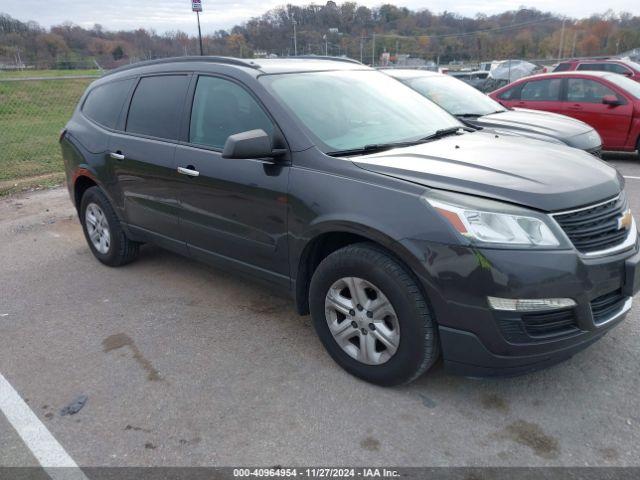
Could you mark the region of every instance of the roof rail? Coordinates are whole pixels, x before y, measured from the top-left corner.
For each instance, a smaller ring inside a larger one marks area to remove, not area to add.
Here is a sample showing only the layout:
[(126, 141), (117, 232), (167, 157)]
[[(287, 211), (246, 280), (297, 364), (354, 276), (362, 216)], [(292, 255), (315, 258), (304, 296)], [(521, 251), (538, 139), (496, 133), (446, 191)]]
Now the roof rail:
[(184, 56), (182, 57), (172, 57), (142, 61), (127, 65), (111, 70), (104, 75), (105, 76), (141, 67), (165, 64), (165, 63), (188, 62), (205, 62), (226, 64), (246, 67), (256, 69), (261, 68), (252, 59), (245, 59), (247, 60), (232, 57), (216, 56)]
[(302, 55), (300, 56), (296, 56), (282, 57), (289, 59), (308, 59), (319, 60), (338, 61), (363, 65), (362, 63), (354, 59), (346, 57), (325, 56), (321, 55)]

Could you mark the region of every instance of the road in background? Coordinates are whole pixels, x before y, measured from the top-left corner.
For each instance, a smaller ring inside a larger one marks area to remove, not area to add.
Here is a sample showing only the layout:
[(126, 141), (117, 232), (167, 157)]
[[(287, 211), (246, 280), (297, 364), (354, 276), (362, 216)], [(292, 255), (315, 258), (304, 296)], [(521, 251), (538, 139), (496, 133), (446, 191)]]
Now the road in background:
[[(387, 389), (369, 385), (348, 375), (330, 360), (316, 337), (308, 317), (298, 317), (291, 302), (247, 280), (152, 247), (144, 247), (137, 262), (119, 269), (104, 267), (91, 256), (65, 189), (59, 189), (0, 199), (0, 371), (69, 454), (80, 466), (163, 465), (379, 465), (406, 466), (467, 465), (639, 465), (640, 453), (639, 302), (624, 322), (600, 341), (567, 362), (547, 370), (516, 378), (476, 380), (446, 375), (439, 366), (410, 386)], [(36, 459), (0, 413), (0, 465), (33, 465)], [(626, 175), (640, 177), (638, 157), (616, 156), (613, 162)], [(72, 416), (61, 416), (59, 411), (81, 393), (89, 397), (84, 409)], [(633, 210), (640, 213), (640, 179), (626, 181)]]

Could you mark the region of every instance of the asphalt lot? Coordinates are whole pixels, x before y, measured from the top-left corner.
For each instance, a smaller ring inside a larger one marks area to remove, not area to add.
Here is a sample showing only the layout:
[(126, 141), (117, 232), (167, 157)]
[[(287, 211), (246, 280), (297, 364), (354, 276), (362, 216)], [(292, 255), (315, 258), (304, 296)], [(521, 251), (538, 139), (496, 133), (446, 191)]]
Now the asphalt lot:
[[(144, 247), (138, 262), (116, 270), (102, 266), (91, 256), (65, 188), (0, 199), (0, 372), (74, 461), (81, 466), (233, 466), (237, 465), (522, 466), (640, 465), (640, 303), (634, 306), (626, 321), (595, 345), (559, 366), (522, 377), (478, 380), (446, 375), (439, 366), (410, 386), (388, 389), (376, 387), (351, 377), (332, 362), (313, 332), (309, 317), (298, 317), (291, 301), (246, 280), (152, 247)], [(0, 466), (37, 466), (37, 461), (7, 419), (0, 413)], [(613, 162), (628, 179), (627, 183), (633, 210), (640, 213), (640, 161), (636, 156), (618, 155)], [(81, 393), (89, 397), (84, 409), (72, 416), (61, 416), (59, 411)]]

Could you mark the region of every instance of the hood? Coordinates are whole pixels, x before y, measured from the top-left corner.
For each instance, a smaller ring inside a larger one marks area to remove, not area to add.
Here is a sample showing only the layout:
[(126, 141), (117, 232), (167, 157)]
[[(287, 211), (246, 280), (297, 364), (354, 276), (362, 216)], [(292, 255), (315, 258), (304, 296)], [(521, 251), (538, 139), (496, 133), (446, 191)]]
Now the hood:
[(615, 169), (586, 152), (561, 145), (515, 136), (502, 136), (483, 131), (479, 131), (412, 146), (368, 155), (349, 158), (358, 166), (364, 169), (430, 187), (481, 196), (526, 206), (543, 211), (560, 211), (587, 205), (617, 195), (622, 189), (622, 180)]
[(474, 119), (464, 119), (471, 123), (486, 128), (498, 128), (511, 130), (515, 132), (521, 132), (525, 135), (529, 133), (551, 137), (557, 139), (570, 146), (586, 150), (596, 149), (601, 146), (602, 141), (598, 134), (592, 127), (581, 121), (562, 115), (542, 111), (522, 109), (514, 109), (482, 116)]

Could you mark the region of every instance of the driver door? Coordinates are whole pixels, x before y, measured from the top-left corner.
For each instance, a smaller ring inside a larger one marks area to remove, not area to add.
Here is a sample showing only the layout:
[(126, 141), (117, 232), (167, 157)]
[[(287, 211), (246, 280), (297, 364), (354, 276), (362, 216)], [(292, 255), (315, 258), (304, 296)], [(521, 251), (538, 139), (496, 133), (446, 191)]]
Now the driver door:
[(180, 201), (181, 205), (181, 227), (190, 255), (209, 262), (227, 264), (251, 274), (266, 277), (271, 281), (288, 286), (287, 207), (287, 191), (289, 168), (285, 161), (274, 162), (252, 159), (226, 159), (220, 156), (226, 140), (232, 134), (261, 128), (273, 138), (275, 126), (258, 101), (240, 84), (222, 77), (202, 75), (197, 79), (191, 111), (188, 142), (177, 146), (176, 165), (195, 173), (181, 175)]

